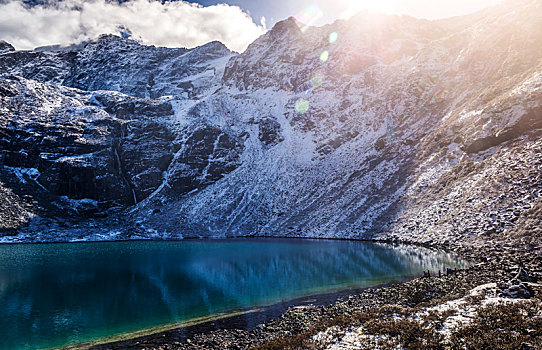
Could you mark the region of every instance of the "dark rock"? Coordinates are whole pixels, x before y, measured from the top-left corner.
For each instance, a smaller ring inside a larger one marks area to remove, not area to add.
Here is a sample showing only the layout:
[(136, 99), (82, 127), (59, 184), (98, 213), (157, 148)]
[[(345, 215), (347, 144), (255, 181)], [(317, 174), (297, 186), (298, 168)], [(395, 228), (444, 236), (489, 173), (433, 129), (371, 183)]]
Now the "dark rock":
[(520, 298), (521, 299), (527, 299), (532, 298), (535, 294), (534, 290), (526, 283), (518, 280), (512, 280), (498, 287), (499, 290), (498, 295), (502, 297), (507, 297), (516, 299)]
[(8, 52), (15, 51), (15, 49), (12, 45), (5, 41), (0, 41), (0, 54)]
[(192, 190), (216, 181), (235, 169), (239, 164), (239, 157), (244, 147), (235, 137), (223, 132), (217, 128), (209, 126), (201, 126), (190, 133), (183, 148), (182, 152), (177, 154), (170, 167), (169, 184), (175, 192), (182, 194), (192, 191)]
[(277, 144), (285, 140), (281, 134), (281, 128), (280, 123), (274, 119), (270, 118), (265, 118), (259, 122), (259, 140), (263, 143), (268, 146), (272, 146)]

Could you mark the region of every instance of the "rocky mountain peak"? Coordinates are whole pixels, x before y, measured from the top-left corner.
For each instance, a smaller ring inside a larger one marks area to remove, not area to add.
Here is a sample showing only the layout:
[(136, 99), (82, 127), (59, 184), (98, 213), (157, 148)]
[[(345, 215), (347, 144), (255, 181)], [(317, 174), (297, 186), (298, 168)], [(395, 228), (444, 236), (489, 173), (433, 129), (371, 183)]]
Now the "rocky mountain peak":
[(192, 54), (199, 56), (207, 58), (205, 59), (224, 57), (234, 53), (226, 47), (222, 42), (218, 41), (213, 41), (198, 47), (191, 49)]
[(303, 26), (303, 24), (299, 22), (292, 16), (284, 20), (277, 22), (268, 33), (271, 35), (276, 36), (287, 33), (296, 33), (300, 32), (300, 26)]
[(112, 34), (102, 34), (97, 38), (88, 42), (84, 47), (84, 50), (112, 50), (126, 48), (135, 48), (143, 45), (141, 43), (135, 40), (127, 38)]
[(7, 52), (15, 51), (15, 49), (12, 45), (5, 41), (1, 40), (0, 43), (0, 54)]
[(119, 35), (113, 34), (101, 34), (95, 39), (90, 41), (90, 43), (101, 43), (122, 42), (133, 42), (137, 43), (137, 41), (132, 39), (123, 37)]

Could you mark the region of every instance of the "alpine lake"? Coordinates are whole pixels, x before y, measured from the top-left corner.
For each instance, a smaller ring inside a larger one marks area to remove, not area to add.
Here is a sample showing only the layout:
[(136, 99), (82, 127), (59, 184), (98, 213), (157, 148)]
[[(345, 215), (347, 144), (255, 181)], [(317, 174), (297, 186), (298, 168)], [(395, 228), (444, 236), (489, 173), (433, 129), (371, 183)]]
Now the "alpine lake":
[(242, 312), (250, 309), (307, 296), (366, 288), (421, 276), (424, 270), (438, 271), (450, 267), (465, 267), (467, 263), (448, 253), (417, 247), (356, 241), (281, 239), (235, 239), (227, 240), (141, 241), (79, 243), (17, 244), (0, 244), (0, 349), (29, 349), (58, 348), (91, 342), (163, 327), (180, 327), (191, 322)]

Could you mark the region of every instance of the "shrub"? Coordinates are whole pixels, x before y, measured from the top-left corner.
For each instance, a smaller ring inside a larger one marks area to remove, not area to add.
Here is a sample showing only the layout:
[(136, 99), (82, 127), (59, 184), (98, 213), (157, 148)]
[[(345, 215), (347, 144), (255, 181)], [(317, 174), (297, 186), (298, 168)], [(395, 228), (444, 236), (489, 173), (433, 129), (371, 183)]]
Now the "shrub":
[(450, 345), (451, 349), (496, 349), (528, 349), (534, 347), (538, 348), (542, 347), (542, 315), (540, 303), (536, 300), (519, 303), (503, 303), (485, 306), (479, 309), (477, 314), (471, 323), (464, 327), (454, 330), (450, 339)]
[(364, 327), (367, 333), (376, 335), (387, 336), (386, 344), (379, 344), (382, 346), (390, 346), (390, 340), (394, 341), (395, 345), (399, 345), (406, 349), (441, 349), (445, 348), (441, 344), (443, 336), (432, 329), (425, 328), (418, 322), (414, 320), (402, 319), (375, 319), (366, 323)]

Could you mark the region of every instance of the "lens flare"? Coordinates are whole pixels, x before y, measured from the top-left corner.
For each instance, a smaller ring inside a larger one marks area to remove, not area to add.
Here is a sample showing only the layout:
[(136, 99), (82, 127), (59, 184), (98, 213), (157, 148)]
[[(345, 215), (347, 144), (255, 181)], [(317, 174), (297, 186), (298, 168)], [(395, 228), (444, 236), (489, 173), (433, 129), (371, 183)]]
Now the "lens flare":
[(295, 109), (297, 113), (302, 114), (306, 113), (307, 112), (309, 108), (309, 104), (308, 100), (304, 99), (305, 98), (301, 98), (297, 100), (295, 104)]
[(322, 85), (324, 78), (323, 74), (320, 72), (315, 72), (312, 76), (310, 81), (313, 88), (320, 87), (318, 86)]
[(336, 32), (332, 32), (329, 36), (329, 43), (332, 44), (338, 39), (338, 33)]
[(447, 90), (446, 86), (448, 85), (446, 81), (442, 76), (434, 75), (429, 77), (421, 77), (417, 83), (417, 88), (420, 93), (420, 97), (424, 99), (428, 103), (439, 103), (443, 101), (445, 97)]
[(307, 7), (300, 12), (295, 15), (294, 17), (296, 20), (301, 31), (304, 32), (312, 25), (318, 21), (324, 14), (316, 4), (314, 4)]
[(329, 53), (327, 50), (321, 53), (323, 54), (320, 55), (320, 59), (322, 62), (326, 62), (329, 58)]

